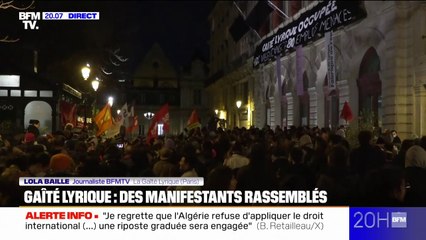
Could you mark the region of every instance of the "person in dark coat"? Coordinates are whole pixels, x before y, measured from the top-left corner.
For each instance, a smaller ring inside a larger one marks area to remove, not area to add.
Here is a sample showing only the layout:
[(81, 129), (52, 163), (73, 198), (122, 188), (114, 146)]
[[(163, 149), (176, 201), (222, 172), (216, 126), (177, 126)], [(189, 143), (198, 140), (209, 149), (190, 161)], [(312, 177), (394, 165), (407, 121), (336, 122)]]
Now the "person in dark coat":
[(380, 148), (372, 144), (373, 135), (371, 131), (360, 131), (358, 137), (360, 146), (352, 151), (350, 155), (350, 166), (352, 171), (360, 176), (364, 176), (367, 172), (372, 170), (377, 169), (383, 166), (385, 162), (385, 156), (380, 149)]
[(40, 133), (39, 130), (40, 124), (39, 120), (33, 119), (32, 118), (29, 122), (29, 126), (27, 128), (27, 132), (32, 133), (35, 135), (35, 138), (39, 137)]

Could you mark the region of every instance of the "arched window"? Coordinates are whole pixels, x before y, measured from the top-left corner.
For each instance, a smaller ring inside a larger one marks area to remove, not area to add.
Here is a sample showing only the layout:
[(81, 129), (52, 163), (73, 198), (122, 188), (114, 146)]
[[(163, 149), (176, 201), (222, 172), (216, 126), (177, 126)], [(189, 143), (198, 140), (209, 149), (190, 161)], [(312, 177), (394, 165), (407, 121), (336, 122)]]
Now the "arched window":
[(381, 82), (379, 73), (380, 69), (380, 59), (376, 51), (373, 47), (370, 47), (364, 55), (360, 65), (359, 74), (357, 81), (359, 92), (359, 110), (365, 113), (373, 113), (373, 122), (376, 127), (381, 127), (381, 122), (382, 117), (381, 110), (382, 106), (381, 105), (382, 100), (381, 97)]
[(39, 120), (40, 124), (40, 132), (41, 134), (48, 133), (52, 131), (52, 108), (47, 102), (43, 101), (30, 101), (25, 107), (24, 112), (25, 110), (24, 120), (25, 128), (27, 128), (30, 119), (35, 119)]

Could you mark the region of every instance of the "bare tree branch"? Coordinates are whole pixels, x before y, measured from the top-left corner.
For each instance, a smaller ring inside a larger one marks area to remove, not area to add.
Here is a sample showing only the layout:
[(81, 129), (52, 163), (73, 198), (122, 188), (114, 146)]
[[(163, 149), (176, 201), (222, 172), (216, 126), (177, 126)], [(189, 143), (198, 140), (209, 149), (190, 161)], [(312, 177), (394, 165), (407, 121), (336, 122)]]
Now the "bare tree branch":
[(13, 39), (9, 39), (9, 36), (7, 36), (3, 37), (1, 40), (0, 38), (0, 42), (13, 43), (19, 41), (19, 38)]
[(118, 53), (120, 50), (120, 48), (117, 49), (112, 52), (112, 55), (121, 62), (125, 62), (129, 59), (127, 58), (122, 57), (124, 56), (119, 56)]
[(14, 5), (14, 0), (10, 0), (10, 1), (3, 2), (5, 1), (0, 1), (0, 9), (6, 9), (11, 8), (17, 10), (26, 10), (32, 8), (35, 2), (35, 0), (32, 0), (30, 4), (28, 6), (20, 7)]
[(120, 63), (114, 62), (112, 58), (111, 57), (110, 55), (109, 58), (109, 59), (111, 63), (115, 66), (120, 66)]
[[(29, 4), (28, 6), (20, 7), (16, 6), (14, 2), (14, 0), (6, 1), (1, 0), (0, 3), (0, 9), (7, 9), (11, 8), (16, 10), (20, 10), (20, 11), (34, 8), (34, 6), (35, 0), (32, 0)], [(19, 38), (11, 39), (10, 39), (8, 35), (0, 39), (0, 42), (9, 43), (13, 43), (19, 41)]]

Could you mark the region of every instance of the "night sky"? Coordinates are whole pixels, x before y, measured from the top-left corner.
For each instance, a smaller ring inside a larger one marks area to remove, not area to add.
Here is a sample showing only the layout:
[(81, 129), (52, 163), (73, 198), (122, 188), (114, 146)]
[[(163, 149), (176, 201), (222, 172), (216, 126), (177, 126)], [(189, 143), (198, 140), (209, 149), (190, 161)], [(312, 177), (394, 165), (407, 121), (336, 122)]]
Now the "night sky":
[(110, 67), (115, 73), (117, 78), (130, 76), (134, 69), (152, 45), (157, 42), (161, 45), (166, 55), (177, 68), (189, 63), (196, 51), (208, 61), (208, 54), (209, 26), (207, 18), (213, 6), (213, 1), (54, 1), (36, 1), (33, 9), (29, 10), (39, 12), (46, 11), (69, 12), (73, 11), (100, 12), (100, 21), (38, 21), (39, 31), (23, 30), (23, 24), (18, 19), (18, 11), (10, 9), (0, 11), (0, 37), (7, 35), (21, 38), (18, 43), (0, 43), (1, 62), (3, 71), (10, 66), (20, 69), (16, 66), (31, 58), (31, 49), (39, 49), (39, 56), (40, 74), (44, 74), (49, 78), (62, 78), (64, 82), (78, 82), (81, 77), (79, 70), (85, 62), (89, 62), (93, 65), (104, 66), (108, 67), (108, 51), (120, 49), (119, 55), (130, 59), (119, 67)]

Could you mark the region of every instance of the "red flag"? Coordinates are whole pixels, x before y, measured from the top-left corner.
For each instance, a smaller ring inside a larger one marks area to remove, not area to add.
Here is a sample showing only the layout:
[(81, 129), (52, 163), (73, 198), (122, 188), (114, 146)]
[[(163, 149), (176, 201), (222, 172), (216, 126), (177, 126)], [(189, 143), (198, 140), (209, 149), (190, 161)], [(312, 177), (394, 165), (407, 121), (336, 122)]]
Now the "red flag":
[(129, 119), (132, 119), (132, 124), (127, 128), (127, 132), (131, 133), (132, 132), (136, 129), (137, 129), (139, 124), (138, 123), (138, 117), (136, 116), (132, 116), (134, 117), (129, 117)]
[(201, 126), (198, 115), (195, 109), (192, 112), (190, 117), (187, 122), (187, 127), (188, 131), (189, 131), (195, 128), (200, 127), (201, 129)]
[(340, 115), (340, 118), (344, 119), (346, 122), (351, 121), (353, 119), (353, 115), (350, 107), (347, 101), (345, 101), (345, 102)]
[(60, 104), (60, 109), (61, 123), (64, 127), (67, 123), (70, 123), (76, 126), (77, 120), (77, 105), (72, 103), (64, 102), (66, 101), (61, 101)]
[(169, 131), (169, 106), (167, 102), (166, 104), (162, 106), (160, 110), (156, 113), (151, 121), (151, 124), (148, 131), (146, 140), (148, 144), (153, 138), (159, 137), (158, 136), (158, 125), (162, 123), (163, 132), (165, 133)]

